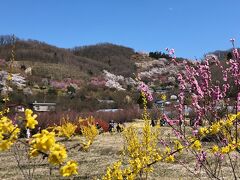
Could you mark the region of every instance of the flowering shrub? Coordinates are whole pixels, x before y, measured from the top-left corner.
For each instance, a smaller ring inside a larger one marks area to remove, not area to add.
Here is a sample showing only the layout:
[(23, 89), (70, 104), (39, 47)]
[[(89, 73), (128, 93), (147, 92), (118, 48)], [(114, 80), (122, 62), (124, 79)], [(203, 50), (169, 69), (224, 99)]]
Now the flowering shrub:
[[(123, 157), (127, 157), (127, 163), (123, 161), (123, 158), (115, 163), (110, 167), (108, 167), (103, 179), (136, 179), (139, 175), (141, 179), (144, 174), (146, 180), (149, 172), (153, 171), (152, 165), (160, 161), (174, 162), (177, 155), (185, 150), (193, 154), (196, 160), (196, 166), (194, 170), (188, 167), (186, 162), (181, 161), (184, 167), (196, 176), (203, 169), (209, 178), (222, 179), (224, 171), (222, 163), (229, 163), (228, 171), (232, 172), (232, 179), (239, 179), (239, 170), (237, 165), (240, 151), (240, 135), (239, 130), (240, 110), (239, 106), (240, 94), (240, 57), (237, 49), (234, 47), (232, 52), (234, 57), (228, 61), (228, 67), (224, 69), (223, 65), (215, 58), (206, 58), (203, 62), (199, 62), (191, 65), (183, 61), (186, 70), (178, 74), (179, 88), (178, 121), (178, 125), (171, 124), (172, 120), (167, 115), (163, 115), (164, 119), (169, 123), (177, 139), (172, 147), (172, 142), (167, 142), (162, 139), (161, 142), (165, 147), (165, 151), (161, 151), (156, 145), (157, 134), (152, 134), (146, 110), (147, 98), (144, 98), (144, 110), (143, 118), (145, 122), (142, 134), (142, 138), (139, 137), (137, 132), (131, 127), (126, 130), (124, 135), (126, 143), (125, 149)], [(184, 107), (185, 97), (191, 97), (191, 107), (195, 114), (193, 121), (192, 133), (188, 133), (186, 130)], [(231, 86), (236, 86), (238, 91), (235, 95), (233, 103), (235, 108), (232, 114), (228, 113), (222, 114), (223, 108), (227, 108), (230, 102), (227, 95), (230, 86), (229, 82), (230, 78), (234, 80), (234, 84)], [(211, 72), (211, 68), (213, 65), (221, 69), (223, 85), (221, 87), (218, 81), (214, 81)], [(142, 97), (149, 97), (148, 89), (142, 84)], [(166, 49), (172, 57), (173, 62), (177, 64), (174, 58), (174, 50)], [(208, 126), (203, 126), (203, 121), (207, 122)], [(202, 143), (206, 138), (209, 142), (207, 143)], [(234, 46), (234, 40), (231, 41)]]
[[(39, 133), (35, 134), (27, 141), (19, 139), (20, 129), (18, 125), (14, 125), (12, 121), (8, 117), (4, 116), (5, 112), (1, 112), (0, 127), (0, 151), (5, 151), (10, 149), (13, 144), (18, 142), (22, 144), (27, 147), (28, 151), (28, 156), (32, 159), (42, 156), (43, 159), (47, 159), (48, 163), (52, 166), (59, 167), (60, 174), (63, 176), (70, 176), (78, 173), (78, 163), (72, 160), (66, 161), (68, 157), (68, 152), (73, 149), (79, 147), (79, 150), (84, 151), (88, 151), (91, 145), (98, 134), (98, 131), (94, 123), (94, 118), (79, 119), (79, 123), (84, 122), (88, 124), (85, 126), (81, 126), (82, 137), (78, 137), (78, 141), (75, 145), (68, 147), (58, 141), (62, 139), (57, 138), (57, 136), (63, 136), (68, 138), (68, 139), (72, 137), (77, 127), (77, 126), (65, 120), (62, 126), (50, 127), (47, 129), (42, 129)], [(33, 114), (32, 110), (26, 109), (23, 123), (25, 128), (34, 129), (38, 123), (36, 119), (37, 115)]]
[(38, 123), (36, 119), (37, 117), (37, 116), (35, 113), (32, 117), (33, 111), (29, 109), (26, 109), (25, 112), (26, 124), (26, 128), (34, 129), (35, 127)]
[(62, 120), (64, 121), (60, 126), (54, 127), (54, 131), (56, 131), (58, 136), (61, 137), (67, 137), (65, 138), (70, 139), (74, 134), (77, 128), (77, 125), (72, 124), (74, 123), (69, 122), (69, 118)]
[[(123, 156), (119, 161), (114, 163), (111, 167), (108, 167), (106, 173), (102, 178), (103, 180), (122, 179), (135, 179), (139, 177), (141, 178), (145, 177), (147, 180), (149, 172), (150, 174), (154, 169), (152, 165), (160, 161), (170, 162), (174, 162), (174, 157), (171, 148), (166, 146), (165, 150), (163, 152), (158, 146), (159, 127), (157, 125), (154, 129), (149, 126), (151, 121), (147, 112), (147, 100), (144, 89), (141, 93), (143, 98), (144, 104), (144, 111), (143, 115), (144, 125), (141, 136), (138, 135), (138, 130), (132, 127), (127, 128), (124, 132), (125, 146)], [(180, 142), (178, 148), (181, 148)], [(122, 165), (127, 163), (127, 165)]]
[(81, 143), (82, 147), (81, 147), (83, 151), (88, 151), (90, 146), (91, 145), (98, 134), (99, 133), (97, 128), (94, 122), (94, 118), (93, 117), (89, 117), (85, 119), (80, 118), (79, 121), (80, 125), (82, 123), (86, 123), (88, 124), (84, 126), (80, 126), (82, 135), (84, 136), (85, 140), (82, 140)]
[[(221, 178), (222, 166), (223, 162), (229, 162), (233, 178), (235, 179), (239, 178), (237, 174), (239, 171), (238, 167), (233, 164), (238, 162), (240, 142), (239, 123), (240, 111), (239, 107), (240, 79), (240, 57), (237, 49), (233, 46), (232, 55), (233, 53), (233, 58), (226, 63), (226, 69), (223, 65), (216, 57), (209, 56), (208, 55), (204, 61), (195, 63), (195, 65), (190, 65), (183, 62), (185, 66), (185, 72), (181, 74), (178, 74), (179, 88), (180, 91), (178, 97), (179, 97), (178, 114), (179, 112), (178, 120), (182, 126), (176, 127), (172, 126), (175, 135), (184, 146), (183, 148), (190, 147), (190, 151), (196, 158), (195, 174), (199, 172), (203, 169), (209, 177), (219, 179)], [(191, 102), (190, 106), (195, 114), (193, 121), (192, 136), (186, 133), (185, 117), (184, 110), (185, 100), (187, 97), (191, 97)], [(237, 91), (234, 98), (230, 100), (228, 97), (228, 92), (231, 88), (229, 83), (232, 79), (235, 82), (231, 85), (236, 87)], [(212, 76), (211, 69), (214, 67), (220, 69), (221, 74), (220, 76), (222, 84)], [(226, 110), (231, 103), (235, 108), (232, 114), (228, 113)], [(164, 116), (167, 122), (172, 121), (165, 114)], [(210, 144), (203, 144), (205, 140), (210, 141)], [(205, 121), (209, 125), (203, 126)], [(234, 41), (232, 38), (231, 41), (234, 46)]]
[[(0, 71), (0, 81), (1, 89), (0, 87), (1, 93), (2, 94), (4, 95), (8, 93), (7, 92), (13, 91), (13, 89), (9, 86), (9, 82), (10, 83), (20, 89), (24, 88), (26, 86), (26, 82), (25, 78), (18, 74), (14, 74), (6, 71)], [(11, 80), (10, 82), (8, 81)]]
[(12, 121), (7, 117), (1, 114), (0, 125), (0, 151), (4, 151), (10, 149), (10, 148), (16, 141), (20, 132), (20, 129), (15, 125), (13, 125)]
[(100, 87), (104, 87), (106, 83), (106, 80), (102, 77), (92, 77), (89, 84), (93, 86)]
[(62, 176), (66, 177), (70, 176), (74, 174), (78, 174), (78, 163), (74, 161), (68, 161), (70, 162), (66, 162), (68, 163), (60, 169), (60, 172)]
[(111, 88), (113, 88), (119, 90), (125, 90), (120, 84), (119, 82), (124, 80), (124, 77), (123, 76), (119, 76), (112, 74), (109, 72), (105, 70), (103, 71), (104, 73), (104, 77), (105, 75), (106, 82), (105, 86)]
[(145, 83), (141, 82), (139, 85), (138, 89), (142, 92), (147, 99), (148, 101), (152, 101), (153, 100), (152, 93), (151, 93), (149, 88)]

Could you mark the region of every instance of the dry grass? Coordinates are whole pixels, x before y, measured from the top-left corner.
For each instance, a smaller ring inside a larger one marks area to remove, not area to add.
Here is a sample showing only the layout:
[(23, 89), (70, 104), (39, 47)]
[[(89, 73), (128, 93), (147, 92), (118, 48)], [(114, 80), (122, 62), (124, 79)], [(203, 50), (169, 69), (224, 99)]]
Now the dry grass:
[(74, 65), (62, 64), (46, 63), (48, 64), (41, 62), (25, 61), (21, 61), (21, 63), (26, 65), (28, 67), (32, 67), (33, 76), (34, 75), (42, 77), (51, 77), (54, 79), (60, 80), (62, 79), (71, 77), (73, 79), (83, 79), (87, 78), (87, 77), (86, 73), (81, 73), (81, 71), (79, 71), (79, 67)]
[[(76, 179), (86, 180), (89, 179), (96, 179), (100, 178), (105, 172), (107, 167), (119, 159), (121, 152), (123, 148), (123, 138), (121, 133), (116, 133), (112, 134), (108, 133), (103, 133), (98, 136), (96, 140), (93, 144), (89, 152), (82, 152), (75, 149), (69, 154), (69, 159), (73, 159), (78, 161), (79, 165), (79, 175), (73, 178)], [(23, 159), (22, 155), (26, 153), (26, 149), (22, 146), (18, 144), (11, 151), (0, 153), (0, 179), (27, 179), (22, 176), (21, 172), (17, 166), (16, 161), (14, 157), (14, 150), (22, 158), (20, 161), (23, 168), (24, 172), (28, 172), (28, 169), (36, 166), (33, 180), (34, 179), (65, 179), (60, 177), (57, 169), (52, 169), (51, 176), (47, 160), (43, 160), (39, 158), (34, 161), (30, 161), (30, 165), (28, 158)], [(165, 180), (185, 179), (208, 179), (203, 172), (197, 176), (194, 176), (180, 164), (179, 161), (172, 164), (166, 163), (159, 163), (154, 165), (155, 170), (148, 178), (152, 180), (158, 179)], [(186, 152), (179, 157), (184, 164), (185, 165), (193, 171), (195, 166), (195, 161), (193, 156)], [(161, 137), (173, 139), (173, 136), (171, 136), (171, 127), (161, 127)], [(225, 179), (231, 179), (228, 165), (224, 163), (224, 177), (229, 177)], [(77, 140), (73, 139), (72, 141), (63, 142), (68, 145), (66, 146), (71, 146), (75, 144)], [(139, 120), (140, 121), (135, 122), (134, 126), (139, 128), (143, 126), (143, 122)], [(127, 123), (126, 126), (132, 125), (131, 123)]]

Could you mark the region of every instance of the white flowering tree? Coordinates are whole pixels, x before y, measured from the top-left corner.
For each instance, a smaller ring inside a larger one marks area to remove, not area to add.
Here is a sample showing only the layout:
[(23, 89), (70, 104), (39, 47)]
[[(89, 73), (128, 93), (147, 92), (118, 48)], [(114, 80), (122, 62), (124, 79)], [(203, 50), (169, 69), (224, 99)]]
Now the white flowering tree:
[(0, 71), (0, 88), (1, 94), (6, 94), (4, 93), (11, 92), (12, 90), (12, 88), (8, 86), (7, 82), (9, 81), (7, 80), (11, 80), (11, 84), (16, 86), (17, 88), (22, 89), (26, 86), (26, 81), (24, 77), (23, 77), (19, 74), (11, 74), (6, 71)]
[(123, 82), (124, 81), (124, 77), (120, 75), (120, 76), (115, 75), (105, 70), (103, 71), (106, 82), (105, 86), (111, 88), (113, 88), (119, 90), (125, 90), (119, 82)]

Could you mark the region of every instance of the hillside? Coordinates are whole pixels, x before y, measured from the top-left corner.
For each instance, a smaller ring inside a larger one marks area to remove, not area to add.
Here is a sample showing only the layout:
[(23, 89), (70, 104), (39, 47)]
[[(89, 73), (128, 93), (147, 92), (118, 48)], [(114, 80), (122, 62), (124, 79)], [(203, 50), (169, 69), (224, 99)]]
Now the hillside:
[[(97, 75), (104, 69), (112, 72), (116, 74), (123, 74), (130, 75), (134, 70), (134, 64), (130, 60), (131, 55), (134, 54), (133, 49), (121, 46), (106, 43), (93, 46), (77, 47), (78, 48), (68, 49), (60, 48), (41, 42), (33, 40), (24, 41), (22, 40), (17, 40), (15, 46), (16, 61), (37, 62), (43, 63), (62, 64), (72, 65), (73, 66), (78, 67), (79, 70), (92, 75)], [(11, 53), (12, 44), (5, 44), (0, 46), (0, 57), (9, 61)]]
[(97, 62), (106, 65), (105, 68), (106, 70), (118, 75), (128, 76), (132, 76), (132, 73), (134, 73), (136, 69), (134, 62), (130, 59), (133, 54), (134, 54), (134, 50), (133, 49), (122, 46), (112, 44), (108, 43), (100, 43), (102, 44), (93, 45), (89, 46), (77, 47), (72, 50), (73, 54), (77, 56), (78, 57), (82, 57), (92, 59)]
[[(170, 87), (174, 92), (177, 85), (176, 76), (178, 72), (183, 70), (183, 66), (177, 66), (166, 58), (157, 58), (151, 57), (147, 54), (135, 52), (130, 48), (118, 45), (107, 43), (103, 43), (89, 46), (77, 47), (70, 49), (59, 48), (45, 43), (33, 40), (25, 40), (17, 39), (15, 46), (15, 52), (14, 73), (22, 79), (22, 83), (21, 87), (18, 86), (19, 82), (15, 82), (14, 88), (19, 91), (12, 91), (11, 97), (14, 103), (27, 104), (34, 101), (43, 102), (57, 102), (59, 109), (64, 110), (72, 109), (79, 111), (92, 111), (103, 108), (125, 108), (136, 104), (139, 97), (137, 90), (137, 83), (135, 79), (136, 76), (149, 85), (154, 89), (162, 87)], [(10, 39), (5, 37), (5, 42), (0, 38), (0, 49), (1, 69), (6, 70), (11, 56), (11, 51), (12, 47)], [(110, 100), (115, 103), (109, 104), (107, 100)], [(4, 76), (4, 71), (1, 75)]]

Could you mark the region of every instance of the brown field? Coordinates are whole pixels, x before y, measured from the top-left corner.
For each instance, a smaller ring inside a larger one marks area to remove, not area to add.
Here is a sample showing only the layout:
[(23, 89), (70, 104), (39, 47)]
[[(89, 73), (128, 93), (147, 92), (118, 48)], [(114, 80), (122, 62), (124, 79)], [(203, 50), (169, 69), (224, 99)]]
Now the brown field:
[[(75, 149), (71, 151), (68, 158), (71, 159), (77, 160), (79, 164), (79, 175), (71, 179), (79, 179), (83, 180), (92, 179), (101, 179), (101, 177), (105, 172), (107, 167), (117, 160), (118, 160), (120, 155), (123, 148), (123, 138), (121, 133), (104, 133), (99, 135), (93, 144), (89, 152), (82, 152)], [(19, 165), (22, 167), (22, 171), (26, 174), (31, 173), (33, 169), (35, 169), (33, 179), (69, 179), (67, 178), (62, 178), (59, 174), (58, 169), (52, 168), (51, 172), (47, 160), (40, 158), (33, 160), (29, 160), (26, 156), (22, 156), (27, 152), (25, 148), (19, 144), (13, 147), (11, 151), (5, 152), (0, 152), (0, 179), (28, 179), (23, 176), (17, 165), (16, 157), (19, 161)], [(161, 162), (154, 165), (155, 170), (151, 175), (150, 173), (149, 179), (155, 180), (159, 179), (163, 180), (192, 179), (208, 179), (203, 171), (197, 175), (193, 175), (179, 163), (178, 159), (176, 162), (170, 164)], [(195, 164), (194, 157), (188, 153), (184, 153), (177, 158), (182, 160), (187, 167), (194, 171)], [(171, 127), (161, 127), (161, 135), (164, 139), (168, 138), (173, 139), (171, 135)], [(227, 162), (223, 166), (223, 176), (227, 179), (232, 179)], [(64, 142), (68, 147), (76, 144), (76, 140), (73, 139), (72, 141)], [(141, 127), (143, 123), (139, 122), (134, 124), (134, 126)], [(238, 166), (239, 168), (239, 161)]]

